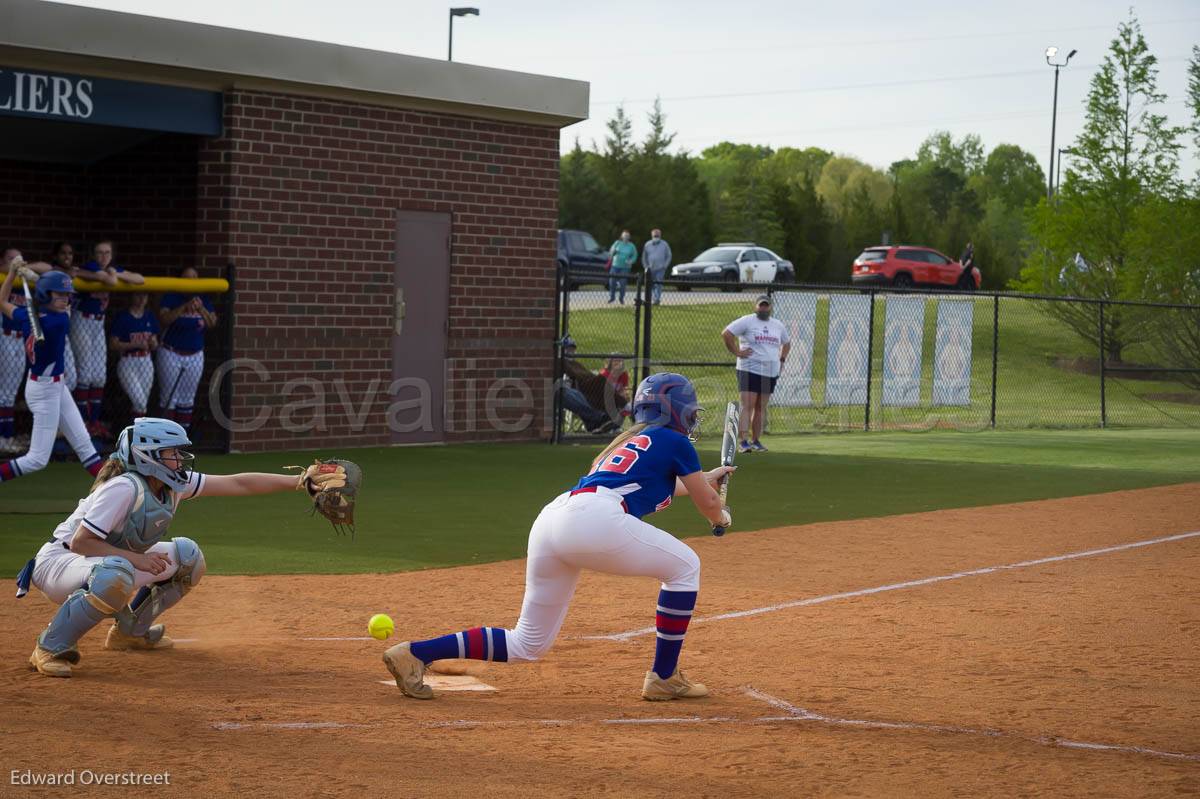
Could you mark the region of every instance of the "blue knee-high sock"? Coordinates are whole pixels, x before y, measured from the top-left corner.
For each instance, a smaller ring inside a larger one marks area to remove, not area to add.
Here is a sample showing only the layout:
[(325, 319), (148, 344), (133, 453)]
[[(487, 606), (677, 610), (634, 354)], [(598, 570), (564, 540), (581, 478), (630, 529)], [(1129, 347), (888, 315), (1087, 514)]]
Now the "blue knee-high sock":
[(409, 650), (427, 665), (435, 660), (461, 658), (507, 662), (508, 656), (505, 630), (500, 628), (479, 627), (423, 641), (412, 642)]
[(690, 621), (698, 593), (694, 591), (673, 591), (662, 589), (659, 595), (656, 619), (656, 645), (654, 662), (652, 669), (660, 678), (667, 679), (675, 673), (687, 628)]

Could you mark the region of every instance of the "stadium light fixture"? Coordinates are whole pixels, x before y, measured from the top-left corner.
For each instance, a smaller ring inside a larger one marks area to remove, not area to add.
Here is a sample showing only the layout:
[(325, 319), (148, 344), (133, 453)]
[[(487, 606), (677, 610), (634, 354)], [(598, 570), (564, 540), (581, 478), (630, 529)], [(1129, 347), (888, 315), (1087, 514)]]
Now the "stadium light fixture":
[(1059, 73), (1060, 69), (1067, 66), (1076, 53), (1077, 49), (1072, 49), (1067, 55), (1065, 60), (1060, 63), (1053, 61), (1060, 50), (1055, 46), (1049, 46), (1045, 52), (1046, 63), (1054, 68), (1054, 88), (1053, 97), (1050, 160), (1047, 176), (1047, 200), (1052, 199), (1055, 187), (1055, 165), (1056, 147), (1055, 143), (1056, 133), (1057, 101)]
[(464, 16), (478, 16), (480, 12), (478, 8), (474, 7), (453, 7), (449, 9), (449, 24), (448, 61), (452, 61), (453, 35), (454, 18)]

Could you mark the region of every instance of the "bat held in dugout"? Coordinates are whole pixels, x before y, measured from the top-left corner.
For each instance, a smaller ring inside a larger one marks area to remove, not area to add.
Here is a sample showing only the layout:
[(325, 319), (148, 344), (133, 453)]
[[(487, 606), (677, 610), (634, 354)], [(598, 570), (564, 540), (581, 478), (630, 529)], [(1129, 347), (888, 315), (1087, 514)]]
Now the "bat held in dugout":
[[(738, 404), (734, 402), (729, 402), (726, 410), (721, 450), (721, 466), (732, 466), (736, 455), (739, 430), (740, 413)], [(722, 507), (726, 507), (729, 484), (731, 475), (727, 473), (719, 480), (718, 491)], [(714, 536), (723, 536), (728, 528), (714, 524), (711, 531)]]

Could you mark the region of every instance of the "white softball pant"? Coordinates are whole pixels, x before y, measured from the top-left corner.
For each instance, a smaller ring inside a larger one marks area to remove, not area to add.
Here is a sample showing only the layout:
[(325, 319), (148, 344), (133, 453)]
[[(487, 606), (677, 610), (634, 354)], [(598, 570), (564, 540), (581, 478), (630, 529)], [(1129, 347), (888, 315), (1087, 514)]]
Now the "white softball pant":
[(526, 587), (521, 614), (515, 629), (506, 632), (508, 661), (536, 661), (550, 649), (564, 621), (582, 569), (618, 575), (656, 577), (665, 589), (675, 591), (699, 591), (700, 561), (694, 550), (669, 534), (624, 512), (619, 493), (600, 487), (596, 492), (572, 496), (565, 492), (545, 507), (535, 521), (529, 536)]
[(149, 354), (140, 356), (128, 355), (122, 356), (118, 362), (117, 369), (118, 378), (123, 389), (129, 398), (135, 415), (144, 416), (147, 410), (148, 400), (154, 377), (155, 369)]
[[(94, 566), (102, 562), (104, 557), (86, 557), (64, 548), (61, 542), (56, 540), (43, 545), (37, 555), (31, 582), (53, 602), (60, 605), (75, 591), (85, 586)], [(151, 546), (148, 551), (165, 553), (170, 560), (170, 564), (165, 571), (157, 575), (134, 569), (134, 588), (138, 589), (152, 583), (170, 579), (178, 571), (179, 560), (174, 541), (165, 541)]]
[(27, 361), (22, 337), (4, 334), (0, 336), (0, 407), (13, 407), (21, 382), (24, 378)]
[(25, 383), (25, 399), (33, 418), (33, 428), (28, 452), (11, 462), (19, 476), (40, 470), (48, 464), (58, 432), (62, 432), (82, 463), (86, 465), (97, 458), (96, 451), (75, 403), (65, 383), (44, 379), (34, 380), (31, 376)]
[(157, 380), (160, 392), (160, 406), (165, 409), (192, 409), (204, 366), (204, 352), (200, 351), (189, 355), (183, 355), (161, 346), (156, 355)]
[(105, 333), (104, 320), (88, 317), (76, 312), (72, 316), (69, 332), (71, 348), (75, 357), (78, 386), (101, 388), (106, 384), (107, 366), (107, 347)]
[(77, 386), (78, 378), (75, 359), (72, 347), (68, 344), (64, 349), (64, 369), (62, 377), (62, 381), (66, 386), (68, 391), (73, 392)]

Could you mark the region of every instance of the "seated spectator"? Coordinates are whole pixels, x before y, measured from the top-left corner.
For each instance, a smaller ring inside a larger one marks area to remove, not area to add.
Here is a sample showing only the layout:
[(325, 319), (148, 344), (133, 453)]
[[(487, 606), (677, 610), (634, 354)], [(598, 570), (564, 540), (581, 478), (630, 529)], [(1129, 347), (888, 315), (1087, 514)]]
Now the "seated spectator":
[[(566, 383), (564, 389), (564, 406), (580, 416), (589, 432), (608, 433), (619, 428), (621, 420), (621, 409), (629, 403), (628, 396), (616, 390), (603, 375), (594, 373), (575, 358), (577, 348), (573, 339), (568, 334), (562, 341), (563, 360)], [(587, 410), (577, 411), (566, 404), (565, 395), (568, 388), (580, 397)]]
[(150, 355), (158, 346), (159, 325), (155, 315), (147, 309), (148, 294), (142, 292), (130, 294), (130, 307), (117, 316), (110, 329), (109, 348), (119, 354), (117, 369), (121, 385), (130, 400), (133, 420), (146, 415), (150, 391), (153, 383), (155, 369)]
[[(598, 374), (604, 376), (616, 395), (628, 397), (629, 393), (628, 389), (630, 380), (629, 375), (625, 368), (623, 358), (615, 354), (607, 360), (605, 367)], [(622, 416), (631, 415), (628, 402), (619, 410)]]

